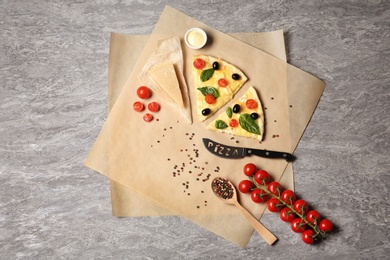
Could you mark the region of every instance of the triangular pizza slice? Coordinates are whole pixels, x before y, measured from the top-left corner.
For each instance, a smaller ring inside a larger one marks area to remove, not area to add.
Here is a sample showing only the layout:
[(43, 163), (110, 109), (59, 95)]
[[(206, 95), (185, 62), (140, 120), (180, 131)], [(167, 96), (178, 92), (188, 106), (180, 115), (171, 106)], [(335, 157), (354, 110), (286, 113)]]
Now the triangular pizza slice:
[(251, 86), (242, 97), (237, 100), (223, 112), (219, 115), (217, 117), (213, 122), (208, 125), (208, 129), (237, 136), (241, 136), (256, 139), (260, 141), (263, 139), (264, 131), (264, 114), (262, 105), (257, 93), (255, 89)]
[(202, 122), (211, 116), (232, 99), (234, 95), (244, 84), (248, 79), (244, 73), (237, 67), (219, 58), (208, 55), (195, 55), (192, 60), (192, 73), (194, 80), (194, 87), (196, 88), (197, 110), (197, 118)]

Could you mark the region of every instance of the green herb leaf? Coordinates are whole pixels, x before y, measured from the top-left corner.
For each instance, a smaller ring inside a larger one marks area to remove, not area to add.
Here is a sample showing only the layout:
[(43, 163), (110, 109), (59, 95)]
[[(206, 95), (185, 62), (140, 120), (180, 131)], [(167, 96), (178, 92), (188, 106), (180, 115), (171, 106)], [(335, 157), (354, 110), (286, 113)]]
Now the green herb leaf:
[(239, 118), (239, 123), (242, 128), (247, 131), (255, 134), (260, 135), (260, 129), (257, 123), (250, 115), (245, 113), (246, 114), (241, 114)]
[(200, 76), (200, 80), (203, 82), (208, 80), (212, 77), (214, 73), (214, 69), (212, 68), (204, 70), (203, 70)]
[(215, 98), (217, 99), (220, 95), (219, 96), (219, 91), (215, 88), (213, 87), (208, 86), (204, 87), (198, 88), (199, 92), (200, 90), (201, 92), (205, 97), (208, 94), (212, 94), (214, 97)]
[(231, 107), (230, 106), (226, 108), (226, 113), (229, 118), (232, 118), (233, 112)]
[(215, 123), (215, 127), (218, 129), (224, 129), (228, 127), (228, 125), (222, 120), (217, 120)]

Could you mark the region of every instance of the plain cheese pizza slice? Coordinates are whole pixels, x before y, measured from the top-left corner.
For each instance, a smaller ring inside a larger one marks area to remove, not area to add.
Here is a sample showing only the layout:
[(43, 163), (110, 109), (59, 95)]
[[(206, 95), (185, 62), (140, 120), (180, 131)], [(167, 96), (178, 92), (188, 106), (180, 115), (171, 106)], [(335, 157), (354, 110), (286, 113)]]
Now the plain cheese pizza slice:
[(216, 118), (213, 122), (208, 125), (208, 129), (237, 136), (252, 138), (256, 139), (260, 141), (263, 139), (264, 131), (264, 114), (261, 102), (255, 89), (251, 86), (242, 97), (237, 100)]
[(197, 114), (198, 119), (202, 122), (211, 116), (232, 99), (234, 95), (244, 84), (248, 79), (240, 69), (233, 65), (219, 58), (207, 55), (198, 55), (193, 56), (192, 73), (194, 81), (194, 87), (196, 88)]

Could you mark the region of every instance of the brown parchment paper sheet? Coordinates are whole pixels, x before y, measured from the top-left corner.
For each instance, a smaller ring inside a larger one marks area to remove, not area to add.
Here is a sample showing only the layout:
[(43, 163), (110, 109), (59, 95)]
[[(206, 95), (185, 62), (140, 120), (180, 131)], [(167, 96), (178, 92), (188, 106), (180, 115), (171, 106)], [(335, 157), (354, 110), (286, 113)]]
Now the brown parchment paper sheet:
[[(217, 209), (219, 205), (215, 204), (211, 197), (206, 195), (206, 189), (204, 194), (210, 201), (206, 202), (209, 204), (207, 206), (203, 206), (200, 208), (208, 208), (208, 209), (212, 208), (214, 210), (206, 210), (206, 212), (200, 210), (190, 211), (192, 210), (185, 211), (182, 215), (186, 216), (195, 222), (211, 230), (236, 243), (241, 245), (245, 245), (250, 236), (252, 231), (251, 228), (246, 227), (247, 232), (236, 232), (239, 231), (243, 231), (241, 227), (238, 229), (224, 229), (228, 232), (223, 232), (219, 229), (221, 221), (221, 216), (219, 216), (218, 212), (221, 212), (220, 209)], [(300, 84), (309, 86), (308, 92), (310, 92), (310, 96), (315, 98), (310, 99), (313, 100), (312, 104), (307, 105), (304, 101), (305, 105), (303, 106), (304, 112), (306, 112), (306, 115), (300, 118), (304, 118), (299, 122), (303, 121), (307, 121), (303, 125), (303, 129), (302, 126), (299, 132), (298, 130), (295, 134), (299, 139), (313, 111), (323, 90), (324, 84), (317, 79), (297, 69), (289, 67), (288, 65), (287, 69), (289, 73), (291, 72), (296, 75), (292, 78), (296, 79), (297, 85), (299, 86)], [(96, 144), (99, 148), (99, 139), (104, 141), (100, 143), (103, 143), (106, 138), (98, 138), (98, 139), (87, 160), (86, 165), (92, 165), (96, 166), (96, 162), (101, 160), (98, 159), (102, 159), (106, 162), (108, 161), (103, 159), (105, 156), (98, 156), (106, 153), (94, 154), (93, 152), (100, 149), (95, 149)], [(235, 211), (229, 206), (230, 208), (223, 207), (224, 210), (224, 215), (230, 216), (228, 220), (234, 222), (229, 222), (235, 224), (243, 222), (239, 215), (237, 215)], [(133, 178), (127, 178), (122, 176), (118, 176), (113, 178), (117, 180), (123, 184), (124, 182), (126, 187), (131, 186), (137, 190), (136, 186), (129, 185), (127, 184), (135, 179)], [(150, 193), (154, 193), (157, 187), (151, 187), (151, 189), (146, 188), (141, 190), (141, 193), (149, 195), (150, 198)], [(127, 164), (125, 160), (119, 160), (119, 163), (117, 164), (115, 169), (124, 169)], [(138, 182), (149, 181), (154, 181), (155, 178), (149, 178), (145, 175), (140, 177)], [(107, 169), (107, 164), (103, 163), (102, 162), (102, 166), (99, 170), (99, 167), (94, 167), (99, 171), (106, 172), (105, 169)], [(298, 88), (298, 94), (294, 95), (294, 91), (292, 92), (292, 96), (298, 99), (302, 98), (302, 93), (299, 93), (301, 89)], [(163, 204), (169, 207), (176, 206), (171, 204), (172, 200), (168, 202), (164, 201)], [(120, 116), (116, 115), (120, 118), (115, 122), (120, 123), (127, 116)], [(313, 85), (318, 86), (318, 90), (314, 91), (318, 93), (313, 93)], [(114, 141), (118, 140), (118, 143), (120, 138), (117, 138), (117, 133), (113, 136)], [(152, 195), (153, 199), (158, 202), (160, 198)], [(122, 132), (119, 135), (122, 139), (125, 134)], [(116, 128), (121, 125), (115, 124), (113, 129), (117, 129)], [(206, 220), (210, 225), (202, 225)], [(200, 190), (197, 188), (202, 188), (202, 185), (200, 186), (193, 190)], [(110, 159), (112, 154), (111, 149), (111, 145), (110, 148)], [(237, 239), (237, 237), (245, 237), (242, 239)], [(297, 78), (297, 74), (301, 74), (301, 76)], [(225, 216), (222, 216), (222, 222), (225, 218)], [(159, 186), (157, 189), (160, 192), (159, 188), (164, 188)], [(113, 165), (110, 160), (110, 167), (112, 166)], [(228, 222), (227, 225), (222, 226), (231, 226)], [(240, 139), (240, 144), (244, 143)], [(311, 109), (310, 113), (306, 111)], [(194, 145), (198, 145), (193, 142), (191, 142)], [(107, 133), (103, 132), (102, 136)], [(91, 160), (91, 158), (95, 158), (95, 160)], [(114, 172), (110, 168), (110, 172)], [(277, 177), (276, 174), (275, 172), (274, 177)], [(177, 201), (173, 201), (174, 205)], [(180, 209), (179, 212), (175, 212), (181, 214)], [(166, 13), (167, 9), (163, 11)], [(170, 147), (171, 143), (168, 142)], [(170, 8), (168, 11), (172, 11)], [(308, 83), (309, 79), (310, 81), (309, 85)], [(292, 104), (295, 102), (289, 102)], [(298, 105), (297, 108), (301, 108)], [(261, 145), (263, 145), (267, 142), (265, 142)], [(147, 154), (153, 154), (152, 152)], [(248, 75), (250, 78), (250, 73)], [(305, 100), (310, 100), (309, 98)], [(125, 104), (127, 102), (122, 102)], [(300, 104), (302, 102), (297, 102)], [(110, 130), (110, 135), (112, 132)], [(130, 146), (135, 147), (130, 144)], [(115, 175), (119, 175), (117, 174), (113, 173)], [(130, 173), (127, 177), (131, 175)], [(124, 91), (127, 88), (125, 87)], [(128, 102), (128, 104), (132, 104)], [(105, 146), (104, 145), (100, 145), (101, 146)], [(222, 172), (220, 175), (222, 176)], [(217, 215), (215, 218), (215, 214)], [(188, 202), (187, 200), (184, 201)], [(220, 202), (217, 203), (221, 204)], [(302, 78), (302, 80), (299, 79)], [(295, 106), (292, 107), (295, 108)], [(195, 132), (198, 133), (198, 131)], [(111, 60), (111, 55), (110, 58)], [(290, 83), (289, 86), (290, 88)], [(294, 110), (296, 109), (291, 109)], [(111, 118), (111, 113), (110, 116)], [(145, 158), (148, 159), (150, 158)], [(274, 168), (269, 168), (272, 169)], [(166, 191), (169, 192), (171, 191)]]

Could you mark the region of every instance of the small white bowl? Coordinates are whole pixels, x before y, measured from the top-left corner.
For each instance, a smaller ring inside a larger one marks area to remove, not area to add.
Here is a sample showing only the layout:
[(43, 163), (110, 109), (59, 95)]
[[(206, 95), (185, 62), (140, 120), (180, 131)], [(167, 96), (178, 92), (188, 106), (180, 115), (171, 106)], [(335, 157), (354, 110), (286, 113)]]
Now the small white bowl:
[(207, 42), (207, 35), (204, 30), (203, 30), (199, 28), (190, 28), (186, 33), (184, 38), (186, 45), (192, 49), (200, 49), (205, 46), (205, 45)]

